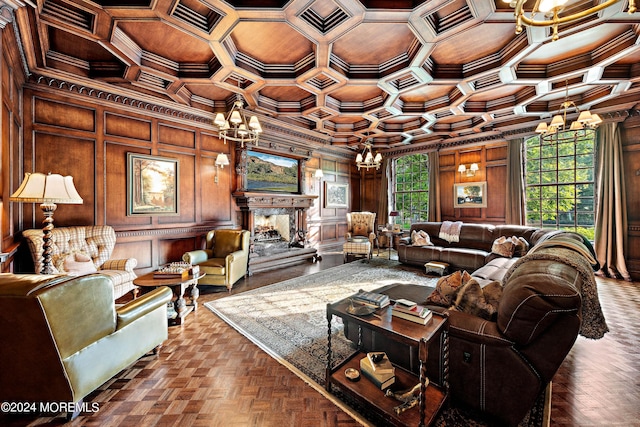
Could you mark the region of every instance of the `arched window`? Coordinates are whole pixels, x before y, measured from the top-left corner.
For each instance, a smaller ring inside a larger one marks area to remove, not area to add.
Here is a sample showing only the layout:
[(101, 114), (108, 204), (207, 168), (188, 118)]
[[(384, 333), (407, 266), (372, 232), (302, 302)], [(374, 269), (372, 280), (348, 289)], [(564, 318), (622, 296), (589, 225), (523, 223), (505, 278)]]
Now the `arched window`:
[(592, 241), (594, 237), (595, 211), (595, 132), (568, 131), (544, 140), (539, 135), (525, 140), (525, 189), (526, 223), (532, 226), (576, 231)]
[(394, 159), (393, 176), (393, 192), (394, 210), (399, 212), (399, 217), (395, 218), (395, 223), (400, 224), (402, 229), (408, 229), (412, 223), (424, 221), (428, 221), (429, 177), (429, 163), (427, 154), (412, 154)]

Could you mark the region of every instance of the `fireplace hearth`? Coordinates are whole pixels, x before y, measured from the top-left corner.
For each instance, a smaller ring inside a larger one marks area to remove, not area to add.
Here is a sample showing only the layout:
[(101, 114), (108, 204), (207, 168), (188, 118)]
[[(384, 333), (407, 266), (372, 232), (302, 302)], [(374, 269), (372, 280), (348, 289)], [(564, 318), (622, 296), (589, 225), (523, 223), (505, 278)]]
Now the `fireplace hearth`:
[(310, 195), (253, 193), (242, 192), (233, 194), (243, 215), (243, 228), (251, 230), (251, 249), (249, 257), (249, 274), (260, 271), (272, 269), (310, 259), (317, 259), (317, 252), (315, 248), (308, 247), (306, 240), (306, 211), (317, 196)]

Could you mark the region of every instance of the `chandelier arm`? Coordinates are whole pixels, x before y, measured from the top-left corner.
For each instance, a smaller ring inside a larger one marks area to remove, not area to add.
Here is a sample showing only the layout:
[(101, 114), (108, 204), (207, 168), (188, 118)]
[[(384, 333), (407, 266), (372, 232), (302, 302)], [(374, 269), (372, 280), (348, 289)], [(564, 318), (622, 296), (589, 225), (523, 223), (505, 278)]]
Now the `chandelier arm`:
[[(514, 13), (518, 21), (520, 21), (529, 26), (536, 27), (551, 27), (578, 19), (580, 19), (602, 10), (619, 2), (621, 0), (608, 0), (589, 9), (566, 16), (561, 17), (557, 17), (557, 19), (539, 21), (526, 16), (524, 12), (524, 5), (527, 0), (518, 0), (515, 8)], [(634, 13), (636, 9), (634, 0), (629, 0), (629, 13)], [(533, 11), (540, 12), (534, 8), (532, 11), (532, 16), (533, 18)]]

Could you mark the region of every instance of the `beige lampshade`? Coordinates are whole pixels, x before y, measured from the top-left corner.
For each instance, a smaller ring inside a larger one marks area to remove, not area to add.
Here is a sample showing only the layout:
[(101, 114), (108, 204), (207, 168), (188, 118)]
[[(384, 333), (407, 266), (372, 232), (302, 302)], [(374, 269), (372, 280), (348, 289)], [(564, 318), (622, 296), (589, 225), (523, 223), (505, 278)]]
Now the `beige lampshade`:
[(228, 166), (230, 163), (228, 157), (225, 153), (221, 153), (219, 154), (218, 154), (215, 161), (215, 165), (219, 167), (224, 168), (224, 166)]
[(536, 133), (543, 133), (547, 132), (548, 128), (546, 123), (542, 122), (540, 123), (539, 123), (535, 130)]
[(564, 126), (564, 120), (562, 116), (560, 115), (555, 115), (552, 119), (550, 126), (556, 128)]
[(322, 179), (324, 177), (323, 170), (321, 169), (317, 169), (315, 172), (315, 178), (318, 179)]
[(474, 172), (479, 170), (479, 167), (477, 163), (473, 163), (472, 165), (471, 163), (470, 170)]
[(28, 203), (45, 203), (68, 204), (82, 204), (83, 200), (76, 190), (71, 176), (62, 176), (58, 174), (29, 173), (25, 173), (25, 177), (19, 188), (10, 196), (10, 201)]
[(458, 168), (458, 172), (463, 173), (466, 171), (466, 166), (464, 164), (460, 164)]

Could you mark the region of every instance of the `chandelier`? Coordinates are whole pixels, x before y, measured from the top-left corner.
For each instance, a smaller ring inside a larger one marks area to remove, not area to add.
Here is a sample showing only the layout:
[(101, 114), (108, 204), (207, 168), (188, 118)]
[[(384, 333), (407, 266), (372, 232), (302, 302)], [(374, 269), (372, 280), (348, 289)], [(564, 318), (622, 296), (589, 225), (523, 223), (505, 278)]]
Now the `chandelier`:
[(219, 136), (226, 144), (228, 140), (236, 142), (240, 142), (243, 148), (245, 143), (254, 143), (257, 147), (259, 138), (262, 128), (256, 116), (252, 116), (247, 120), (243, 107), (244, 103), (240, 95), (237, 95), (237, 99), (234, 102), (232, 108), (225, 117), (223, 113), (217, 113), (214, 120), (214, 124), (218, 127), (219, 132)]
[[(557, 136), (558, 132), (563, 131), (595, 130), (602, 122), (601, 117), (597, 114), (591, 114), (589, 110), (584, 111), (580, 111), (576, 104), (568, 99), (568, 82), (566, 82), (565, 97), (558, 111), (553, 117), (550, 123), (541, 122), (537, 127), (535, 132), (540, 133), (544, 140), (550, 140), (554, 135)], [(578, 114), (578, 118), (566, 130), (567, 124), (567, 118), (568, 110), (574, 108)]]
[[(621, 0), (607, 0), (588, 9), (566, 15), (559, 16), (568, 0), (536, 0), (529, 17), (525, 15), (524, 5), (528, 0), (511, 0), (509, 5), (515, 9), (514, 14), (516, 18), (516, 34), (520, 34), (523, 29), (523, 25), (534, 27), (552, 27), (552, 41), (558, 40), (558, 25), (578, 20), (595, 13), (612, 5), (619, 2)], [(636, 11), (635, 0), (629, 0), (629, 6), (628, 13), (632, 14)], [(535, 19), (538, 13), (543, 14), (542, 20)]]
[(369, 140), (364, 143), (364, 148), (362, 152), (357, 154), (356, 159), (356, 164), (359, 171), (361, 168), (368, 169), (374, 168), (379, 169), (382, 161), (382, 157), (380, 153), (376, 153), (375, 158), (372, 152), (372, 144)]

